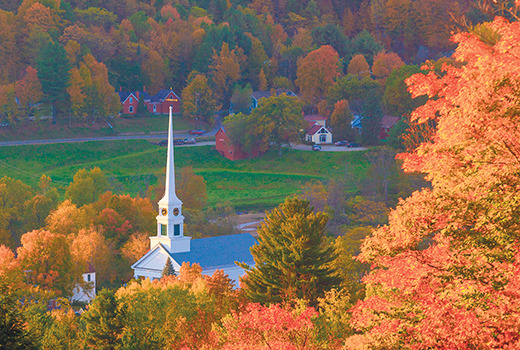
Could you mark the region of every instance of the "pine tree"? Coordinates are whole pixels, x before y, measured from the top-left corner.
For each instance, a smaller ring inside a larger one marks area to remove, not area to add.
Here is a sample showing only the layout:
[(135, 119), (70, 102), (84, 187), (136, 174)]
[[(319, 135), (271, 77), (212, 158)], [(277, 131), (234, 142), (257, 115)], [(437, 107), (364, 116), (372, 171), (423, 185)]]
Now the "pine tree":
[(55, 43), (49, 42), (41, 51), (38, 63), (38, 75), (42, 88), (46, 100), (50, 102), (52, 106), (53, 120), (54, 124), (56, 121), (56, 104), (65, 100), (68, 94), (66, 89), (69, 85), (69, 81), (70, 75), (69, 71), (70, 67), (70, 63), (66, 52), (63, 46), (59, 42)]
[(171, 260), (169, 256), (166, 261), (165, 265), (162, 272), (162, 277), (167, 276), (175, 276), (176, 274), (176, 273)]
[(120, 341), (120, 335), (123, 329), (122, 316), (121, 312), (118, 308), (118, 304), (113, 291), (104, 289), (99, 292), (88, 311), (83, 315), (82, 319), (85, 323), (85, 330), (84, 334), (87, 345), (91, 348), (108, 350), (117, 348)]
[(331, 266), (331, 262), (335, 256), (332, 247), (327, 245), (324, 240), (324, 235), (328, 217), (322, 212), (314, 213), (309, 201), (297, 198), (287, 198), (285, 202), (271, 212), (267, 214), (266, 220), (259, 230), (259, 243), (250, 249), (255, 261), (255, 266), (251, 267), (241, 264), (247, 271), (247, 277), (242, 280), (246, 294), (253, 302), (268, 303), (276, 303), (298, 299), (302, 299), (314, 306), (318, 297), (322, 296), (324, 292), (331, 289), (339, 284), (339, 278)]

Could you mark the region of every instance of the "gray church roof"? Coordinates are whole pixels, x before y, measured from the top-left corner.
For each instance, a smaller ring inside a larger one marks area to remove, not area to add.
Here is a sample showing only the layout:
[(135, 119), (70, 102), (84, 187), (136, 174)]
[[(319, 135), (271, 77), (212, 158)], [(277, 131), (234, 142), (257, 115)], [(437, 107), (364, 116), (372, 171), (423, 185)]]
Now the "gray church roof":
[(180, 253), (169, 253), (172, 258), (179, 263), (185, 262), (196, 263), (200, 264), (204, 270), (219, 269), (228, 266), (235, 266), (235, 262), (243, 262), (249, 265), (254, 265), (254, 260), (249, 249), (252, 246), (257, 243), (256, 239), (249, 233), (238, 234), (196, 239), (191, 240), (191, 251)]

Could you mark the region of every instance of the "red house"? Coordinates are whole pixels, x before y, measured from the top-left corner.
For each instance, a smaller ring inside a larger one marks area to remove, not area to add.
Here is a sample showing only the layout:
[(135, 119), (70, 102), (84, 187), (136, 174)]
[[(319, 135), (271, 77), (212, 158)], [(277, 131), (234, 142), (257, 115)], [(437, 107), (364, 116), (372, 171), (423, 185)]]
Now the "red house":
[(171, 90), (161, 90), (155, 95), (151, 96), (146, 91), (138, 92), (140, 91), (128, 92), (119, 92), (120, 99), (122, 106), (122, 114), (136, 114), (140, 99), (143, 99), (144, 104), (148, 111), (149, 112), (155, 114), (169, 114), (169, 107), (172, 106), (173, 113), (180, 113), (180, 98), (176, 95), (174, 91), (170, 89)]
[(231, 160), (236, 160), (243, 159), (252, 158), (260, 156), (260, 152), (258, 148), (254, 148), (251, 153), (247, 153), (242, 147), (242, 145), (234, 144), (226, 133), (224, 127), (222, 126), (215, 135), (216, 139), (216, 150), (223, 156)]

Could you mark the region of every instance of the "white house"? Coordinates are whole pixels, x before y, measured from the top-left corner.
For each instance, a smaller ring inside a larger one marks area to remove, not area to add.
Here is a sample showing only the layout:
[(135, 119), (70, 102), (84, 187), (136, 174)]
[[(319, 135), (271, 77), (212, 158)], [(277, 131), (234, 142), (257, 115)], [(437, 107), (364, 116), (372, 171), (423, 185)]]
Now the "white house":
[(89, 303), (93, 300), (96, 294), (96, 274), (93, 266), (89, 263), (88, 270), (82, 275), (83, 279), (83, 285), (78, 285), (73, 289), (74, 294), (71, 299), (73, 301), (77, 301)]
[(244, 274), (244, 270), (234, 262), (243, 262), (251, 266), (255, 264), (249, 249), (257, 240), (248, 233), (191, 240), (191, 237), (184, 235), (184, 217), (182, 213), (182, 201), (177, 197), (175, 189), (174, 148), (173, 141), (172, 111), (170, 107), (168, 138), (168, 145), (165, 192), (164, 196), (159, 202), (159, 212), (157, 216), (157, 235), (150, 237), (150, 250), (132, 266), (135, 278), (143, 277), (151, 279), (161, 278), (167, 258), (171, 259), (174, 269), (178, 272), (183, 262), (198, 263), (203, 269), (202, 274), (210, 275), (218, 269), (223, 270), (232, 279), (238, 282), (238, 277)]
[(328, 128), (324, 126), (319, 124), (316, 124), (310, 128), (305, 135), (306, 141), (314, 142), (316, 144), (323, 144), (332, 143), (332, 134)]

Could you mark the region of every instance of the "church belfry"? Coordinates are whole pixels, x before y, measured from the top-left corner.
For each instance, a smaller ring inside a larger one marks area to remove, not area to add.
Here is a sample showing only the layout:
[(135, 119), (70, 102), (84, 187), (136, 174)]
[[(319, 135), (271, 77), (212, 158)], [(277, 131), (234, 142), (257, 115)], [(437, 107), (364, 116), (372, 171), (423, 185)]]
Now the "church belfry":
[(151, 250), (159, 243), (172, 253), (190, 252), (190, 241), (191, 237), (185, 237), (183, 231), (184, 217), (182, 214), (182, 201), (177, 197), (175, 189), (174, 145), (173, 136), (173, 126), (172, 107), (170, 106), (169, 115), (168, 141), (165, 192), (163, 198), (158, 202), (159, 208), (159, 212), (156, 218), (157, 222), (157, 235), (150, 237)]

